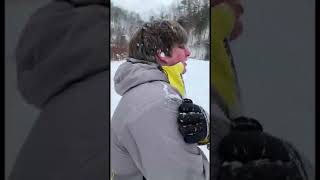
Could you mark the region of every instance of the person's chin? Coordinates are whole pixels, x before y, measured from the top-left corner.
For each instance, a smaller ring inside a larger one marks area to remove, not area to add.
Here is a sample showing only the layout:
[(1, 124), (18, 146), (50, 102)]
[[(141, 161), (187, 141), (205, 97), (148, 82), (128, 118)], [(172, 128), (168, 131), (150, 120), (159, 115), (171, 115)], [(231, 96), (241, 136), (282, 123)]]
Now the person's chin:
[(181, 63), (185, 66), (183, 67), (186, 68), (187, 64), (187, 63), (185, 61)]
[(184, 71), (183, 69), (182, 74), (185, 74), (187, 70), (185, 66), (184, 67)]
[(183, 74), (187, 71), (186, 66), (187, 68), (187, 63), (186, 62), (182, 62), (182, 63), (184, 67), (184, 69), (182, 73)]
[(242, 34), (243, 30), (243, 25), (241, 21), (239, 20), (235, 22), (234, 28), (231, 33), (230, 38), (231, 41), (236, 39)]

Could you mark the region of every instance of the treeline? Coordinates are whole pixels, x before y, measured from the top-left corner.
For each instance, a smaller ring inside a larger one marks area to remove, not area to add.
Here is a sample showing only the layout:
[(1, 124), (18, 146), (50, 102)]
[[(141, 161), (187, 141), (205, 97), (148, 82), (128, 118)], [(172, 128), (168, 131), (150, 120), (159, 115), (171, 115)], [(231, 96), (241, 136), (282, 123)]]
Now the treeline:
[[(177, 21), (182, 24), (189, 34), (189, 40), (188, 45), (192, 53), (191, 58), (207, 60), (209, 59), (209, 2), (208, 0), (177, 0), (168, 7), (159, 9), (159, 13), (150, 16), (148, 21), (159, 20), (159, 19), (164, 20), (164, 19)], [(133, 33), (144, 23), (140, 15), (134, 12), (131, 12), (115, 6), (111, 2), (111, 51), (113, 60), (122, 59), (127, 56), (128, 46), (128, 42)]]
[(111, 2), (111, 38), (111, 48), (112, 60), (125, 58), (127, 55), (128, 41), (129, 39), (136, 30), (137, 28), (141, 26), (144, 22), (140, 16), (140, 15), (134, 12), (130, 12), (119, 7), (114, 6)]

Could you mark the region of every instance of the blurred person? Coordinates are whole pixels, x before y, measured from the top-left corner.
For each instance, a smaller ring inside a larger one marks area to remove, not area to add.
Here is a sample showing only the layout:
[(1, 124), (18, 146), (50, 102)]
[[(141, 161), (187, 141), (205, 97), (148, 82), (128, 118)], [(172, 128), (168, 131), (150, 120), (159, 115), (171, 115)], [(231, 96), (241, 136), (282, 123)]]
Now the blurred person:
[[(207, 145), (211, 150), (211, 157), (210, 166), (212, 170), (211, 179), (227, 180), (254, 179), (271, 179), (282, 180), (286, 179), (295, 180), (307, 180), (314, 179), (314, 174), (313, 169), (309, 161), (290, 143), (282, 139), (263, 131), (263, 127), (259, 121), (253, 118), (245, 116), (242, 109), (242, 105), (237, 75), (231, 51), (229, 47), (229, 42), (236, 39), (241, 35), (242, 29), (242, 23), (240, 18), (243, 13), (243, 8), (239, 0), (213, 0), (211, 3), (211, 59), (211, 87), (211, 129), (210, 136), (212, 142)], [(194, 104), (190, 100), (180, 105), (178, 119), (179, 128), (188, 127), (188, 133), (181, 132), (184, 138), (188, 138), (190, 143), (198, 143), (204, 140), (204, 137), (197, 135), (202, 133), (201, 130), (206, 129), (203, 119), (200, 114), (188, 109), (197, 109), (198, 105)], [(181, 107), (188, 106), (187, 110)]]
[(132, 37), (129, 44), (129, 58), (118, 69), (114, 78), (116, 92), (122, 97), (113, 115), (111, 122), (111, 167), (113, 180), (140, 180), (144, 179), (161, 180), (165, 179), (184, 180), (209, 180), (209, 163), (205, 155), (196, 144), (188, 144), (178, 131), (178, 125), (176, 120), (179, 106), (182, 102), (185, 95), (184, 83), (182, 78), (182, 74), (187, 72), (187, 60), (191, 52), (186, 46), (188, 38), (186, 31), (180, 24), (174, 21), (161, 20), (145, 23)]
[(40, 113), (19, 153), (8, 180), (92, 180), (105, 179), (109, 177), (108, 165), (109, 161), (109, 130), (107, 121), (109, 114), (109, 90), (108, 86), (109, 74), (109, 2), (104, 0), (53, 0), (39, 9), (31, 16), (20, 37), (16, 50), (17, 73), (19, 90), (26, 102), (39, 109)]

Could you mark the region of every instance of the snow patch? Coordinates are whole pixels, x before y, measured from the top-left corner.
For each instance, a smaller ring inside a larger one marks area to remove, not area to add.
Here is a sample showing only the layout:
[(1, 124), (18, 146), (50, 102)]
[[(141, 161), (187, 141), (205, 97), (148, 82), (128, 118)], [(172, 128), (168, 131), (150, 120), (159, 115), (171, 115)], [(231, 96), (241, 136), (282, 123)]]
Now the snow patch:
[(162, 83), (164, 92), (165, 92), (166, 96), (169, 100), (173, 100), (182, 101), (182, 100), (179, 95), (175, 94), (169, 92), (168, 88), (169, 88), (166, 84)]

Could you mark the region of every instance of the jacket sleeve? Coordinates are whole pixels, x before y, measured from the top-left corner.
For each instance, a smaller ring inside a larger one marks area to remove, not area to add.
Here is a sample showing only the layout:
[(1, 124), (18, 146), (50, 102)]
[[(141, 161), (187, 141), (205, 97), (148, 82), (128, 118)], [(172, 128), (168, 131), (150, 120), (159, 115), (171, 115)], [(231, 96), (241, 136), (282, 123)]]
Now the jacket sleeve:
[(128, 124), (126, 146), (129, 153), (137, 167), (148, 180), (162, 180), (166, 179), (185, 180), (209, 180), (209, 163), (206, 157), (196, 144), (186, 144), (183, 140), (182, 136), (179, 134), (176, 117), (177, 117), (177, 110), (179, 103), (168, 100), (157, 100), (144, 108), (144, 110), (136, 113), (142, 114), (138, 118)]

